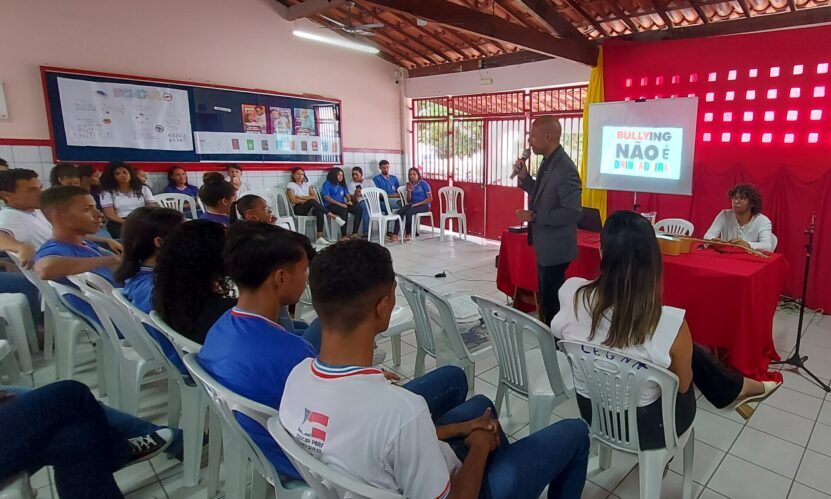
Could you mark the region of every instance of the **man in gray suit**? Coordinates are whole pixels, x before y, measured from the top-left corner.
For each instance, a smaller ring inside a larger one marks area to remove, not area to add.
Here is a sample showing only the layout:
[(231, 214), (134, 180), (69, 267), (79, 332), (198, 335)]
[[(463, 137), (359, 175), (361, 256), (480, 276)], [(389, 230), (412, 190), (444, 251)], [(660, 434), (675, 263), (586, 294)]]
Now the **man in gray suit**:
[(581, 214), (581, 181), (577, 169), (560, 144), (561, 126), (557, 118), (544, 115), (533, 122), (529, 136), (529, 144), (534, 154), (542, 155), (544, 159), (540, 166), (536, 179), (531, 177), (523, 160), (518, 160), (513, 166), (519, 178), (519, 186), (528, 193), (529, 210), (517, 210), (516, 215), (522, 222), (528, 222), (528, 243), (534, 247), (537, 258), (539, 287), (540, 319), (548, 325), (559, 310), (558, 291), (565, 279), (565, 272), (569, 264), (577, 255), (577, 224)]

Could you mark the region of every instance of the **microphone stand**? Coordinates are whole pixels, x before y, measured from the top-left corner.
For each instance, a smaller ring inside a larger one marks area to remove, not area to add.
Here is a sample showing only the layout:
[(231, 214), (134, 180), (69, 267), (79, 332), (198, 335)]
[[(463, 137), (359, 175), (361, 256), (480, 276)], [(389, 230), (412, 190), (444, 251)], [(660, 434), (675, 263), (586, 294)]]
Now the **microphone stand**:
[(831, 387), (822, 381), (805, 366), (809, 357), (800, 355), (801, 339), (803, 332), (803, 323), (805, 308), (805, 300), (807, 292), (811, 255), (812, 257), (816, 215), (814, 214), (808, 227), (804, 232), (806, 236), (806, 255), (803, 280), (802, 292), (801, 296), (795, 350), (792, 356), (782, 361), (771, 362), (771, 365), (789, 365), (802, 370), (807, 374), (826, 392), (831, 392)]

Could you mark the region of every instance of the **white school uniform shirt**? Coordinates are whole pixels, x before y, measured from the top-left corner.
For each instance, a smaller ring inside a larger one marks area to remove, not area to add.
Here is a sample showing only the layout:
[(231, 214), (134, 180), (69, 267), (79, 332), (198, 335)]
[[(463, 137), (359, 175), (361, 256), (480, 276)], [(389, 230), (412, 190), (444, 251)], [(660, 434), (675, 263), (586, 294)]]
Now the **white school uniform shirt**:
[(155, 197), (149, 187), (143, 185), (141, 189), (141, 196), (136, 196), (132, 190), (126, 193), (115, 191), (102, 191), (100, 197), (102, 208), (113, 207), (119, 217), (126, 218), (133, 210), (151, 203), (156, 203)]
[(279, 411), (281, 423), (296, 440), (320, 461), (350, 476), (380, 488), (402, 492), (404, 496), (414, 499), (446, 498), (450, 489), (450, 475), (462, 465), (447, 443), (439, 441), (426, 402), (422, 397), (390, 383), (379, 368), (356, 366), (329, 366), (316, 359), (305, 359), (293, 369), (287, 380)]
[(51, 237), (52, 231), (51, 223), (46, 219), (40, 209), (29, 211), (19, 210), (14, 208), (6, 207), (0, 211), (0, 231), (4, 232), (20, 242), (29, 244), (37, 249)]
[(287, 189), (293, 192), (295, 196), (310, 196), (310, 183), (305, 181), (301, 184), (298, 184), (292, 181), (287, 184)]
[[(661, 316), (653, 336), (642, 345), (611, 349), (602, 345), (608, 335), (610, 321), (606, 318), (602, 319), (592, 340), (588, 339), (591, 333), (591, 312), (586, 308), (582, 293), (578, 298), (577, 311), (574, 307), (574, 297), (579, 288), (588, 283), (586, 279), (574, 277), (567, 280), (559, 290), (560, 310), (551, 321), (552, 332), (557, 338), (588, 343), (620, 353), (633, 359), (649, 362), (668, 369), (671, 363), (670, 350), (683, 323), (685, 310), (663, 305)], [(659, 398), (661, 394), (657, 384), (651, 382), (639, 396), (638, 407), (647, 406)], [(585, 380), (580, 370), (574, 370), (575, 391), (584, 397), (589, 398)], [(611, 311), (606, 312), (610, 317)]]
[(704, 239), (714, 239), (719, 238), (725, 241), (740, 239), (749, 243), (752, 249), (766, 251), (773, 251), (772, 224), (769, 218), (760, 213), (753, 215), (750, 221), (743, 226), (740, 225), (732, 209), (724, 209), (716, 216), (708, 231), (704, 234)]
[(374, 183), (370, 180), (364, 178), (361, 182), (349, 181), (348, 184), (349, 194), (355, 194), (356, 188), (359, 184), (361, 186), (362, 190), (371, 187), (375, 187)]

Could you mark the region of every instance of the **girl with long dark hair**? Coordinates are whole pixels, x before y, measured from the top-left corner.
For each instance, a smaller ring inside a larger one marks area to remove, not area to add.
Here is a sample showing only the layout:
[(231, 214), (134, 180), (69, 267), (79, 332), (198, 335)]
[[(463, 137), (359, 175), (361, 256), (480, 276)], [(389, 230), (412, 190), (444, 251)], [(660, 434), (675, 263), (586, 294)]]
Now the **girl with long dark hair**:
[(295, 215), (305, 216), (310, 214), (316, 218), (316, 233), (317, 237), (316, 244), (328, 244), (328, 242), (323, 236), (325, 217), (337, 217), (318, 202), (314, 186), (311, 185), (302, 168), (296, 167), (291, 170), (291, 176), (292, 180), (287, 184), (287, 196)]
[(156, 201), (149, 187), (141, 183), (132, 166), (123, 162), (114, 161), (108, 164), (101, 177), (101, 205), (107, 221), (107, 228), (113, 238), (119, 239), (125, 218), (133, 211), (141, 206), (157, 206)]
[[(614, 214), (606, 221), (601, 234), (601, 263), (599, 276), (593, 281), (577, 278), (568, 279), (559, 290), (560, 310), (551, 323), (553, 334), (560, 338), (591, 343), (619, 352), (624, 355), (656, 364), (673, 372), (680, 379), (676, 406), (676, 430), (680, 436), (691, 426), (695, 414), (695, 395), (690, 385), (694, 382), (702, 394), (718, 409), (733, 405), (742, 416), (749, 417), (746, 402), (764, 399), (779, 387), (778, 383), (752, 380), (722, 365), (703, 347), (693, 343), (684, 310), (663, 305), (661, 299), (662, 258), (652, 225), (642, 216), (634, 212), (622, 211)], [(664, 446), (659, 388), (654, 384), (639, 395), (638, 422), (641, 450), (654, 449)], [(574, 378), (578, 404), (584, 419), (590, 420), (592, 416), (588, 391), (580, 373), (575, 369)]]
[(361, 223), (363, 210), (359, 204), (354, 203), (346, 185), (343, 170), (338, 167), (334, 167), (327, 174), (327, 179), (321, 190), (321, 195), (323, 199), (324, 205), (330, 212), (335, 214), (343, 223), (338, 222), (341, 227), (341, 240), (346, 238), (346, 224), (349, 213), (354, 216), (352, 238), (358, 237), (358, 231)]

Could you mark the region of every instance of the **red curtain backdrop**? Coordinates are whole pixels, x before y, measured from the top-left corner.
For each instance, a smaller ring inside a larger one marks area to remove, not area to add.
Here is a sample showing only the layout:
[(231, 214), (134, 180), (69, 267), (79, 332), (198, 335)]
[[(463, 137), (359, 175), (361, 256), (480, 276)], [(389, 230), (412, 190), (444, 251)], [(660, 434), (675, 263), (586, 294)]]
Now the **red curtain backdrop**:
[[(637, 194), (642, 211), (658, 211), (658, 219), (673, 217), (686, 218), (695, 224), (695, 236), (703, 235), (720, 209), (730, 208), (727, 190), (739, 181), (755, 184), (763, 195), (763, 211), (770, 218), (779, 241), (776, 251), (784, 254), (789, 263), (786, 293), (794, 297), (800, 294), (805, 258), (805, 230), (815, 212), (817, 217), (815, 241), (807, 303), (809, 307), (831, 310), (831, 216), (831, 99), (831, 53), (828, 42), (831, 38), (831, 26), (702, 39), (652, 42), (609, 42), (604, 45), (604, 80), (606, 101), (697, 96), (699, 101), (692, 196)], [(633, 207), (633, 192), (608, 191), (608, 213)]]

